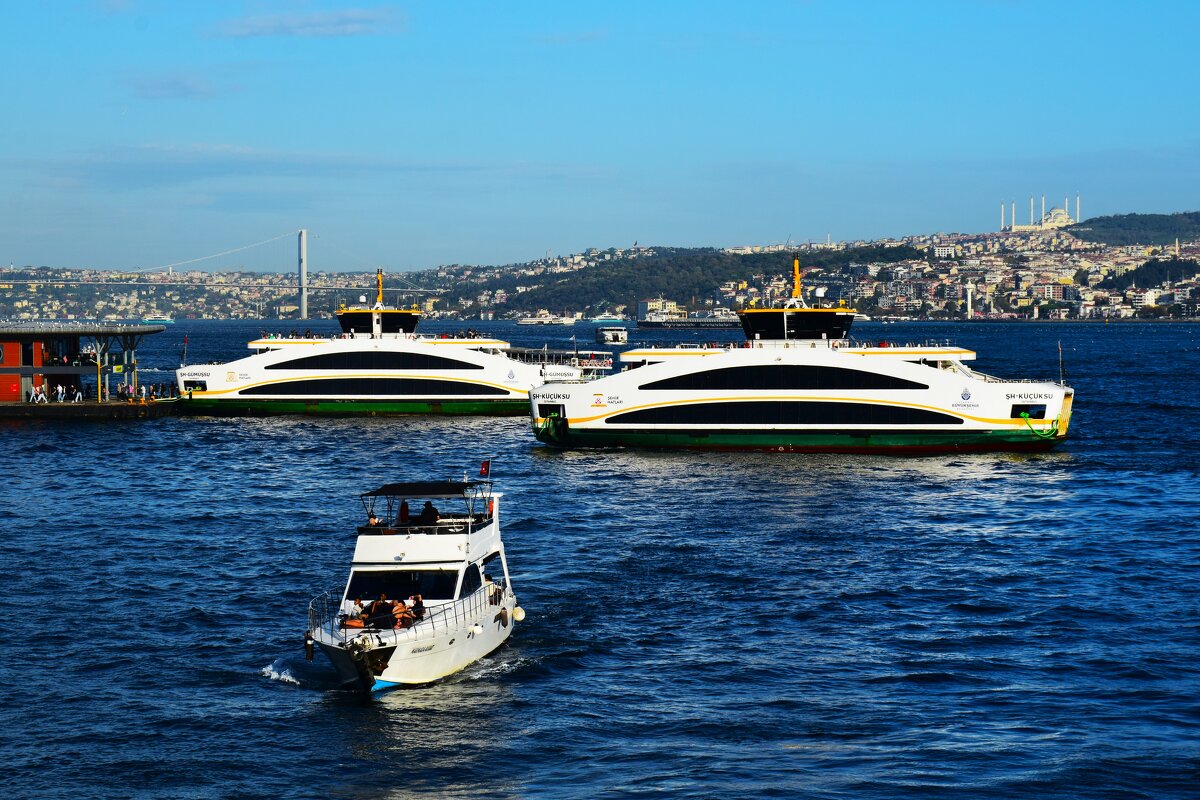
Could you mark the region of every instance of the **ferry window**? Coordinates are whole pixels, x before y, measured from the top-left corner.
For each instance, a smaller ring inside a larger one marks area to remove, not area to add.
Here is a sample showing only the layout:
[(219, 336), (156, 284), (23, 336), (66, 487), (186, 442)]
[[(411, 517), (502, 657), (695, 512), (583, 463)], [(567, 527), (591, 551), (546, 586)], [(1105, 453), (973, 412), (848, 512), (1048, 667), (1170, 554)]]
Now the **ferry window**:
[(207, 391), (207, 384), (206, 380), (184, 380), (184, 391), (190, 390)]
[(482, 585), (482, 578), (477, 564), (469, 564), (466, 568), (463, 580), (463, 584), (459, 596), (461, 599), (469, 596), (479, 589)]
[(1047, 406), (1044, 404), (1013, 404), (1010, 417), (1016, 419), (1021, 417), (1022, 413), (1027, 413), (1031, 419), (1046, 419)]
[(859, 370), (838, 367), (803, 365), (754, 365), (693, 372), (644, 384), (640, 389), (683, 390), (842, 390), (899, 389), (928, 389), (926, 385), (900, 378)]
[(778, 425), (848, 425), (853, 424), (898, 425), (963, 424), (962, 418), (929, 410), (872, 403), (809, 401), (733, 401), (664, 406), (617, 414), (605, 419), (605, 424), (658, 424), (743, 426), (747, 423)]
[(346, 596), (352, 599), (360, 597), (365, 601), (376, 599), (382, 591), (390, 600), (404, 599), (415, 594), (421, 594), (424, 600), (452, 600), (457, 578), (457, 571), (415, 570), (383, 570), (379, 571), (356, 571), (352, 575)]
[(505, 396), (511, 394), (503, 388), (464, 381), (443, 381), (430, 379), (404, 378), (320, 378), (265, 384), (246, 388), (239, 391), (239, 396), (291, 396), (295, 397), (324, 396), (394, 396), (416, 398), (432, 398), (442, 396), (470, 396), (493, 395)]
[(481, 365), (424, 353), (397, 352), (373, 350), (342, 353), (330, 353), (299, 358), (268, 365), (264, 368), (271, 370), (286, 369), (309, 370), (341, 369), (352, 370), (417, 370), (482, 369)]
[(538, 403), (538, 416), (543, 419), (553, 417), (565, 417), (565, 407), (561, 404), (550, 404)]

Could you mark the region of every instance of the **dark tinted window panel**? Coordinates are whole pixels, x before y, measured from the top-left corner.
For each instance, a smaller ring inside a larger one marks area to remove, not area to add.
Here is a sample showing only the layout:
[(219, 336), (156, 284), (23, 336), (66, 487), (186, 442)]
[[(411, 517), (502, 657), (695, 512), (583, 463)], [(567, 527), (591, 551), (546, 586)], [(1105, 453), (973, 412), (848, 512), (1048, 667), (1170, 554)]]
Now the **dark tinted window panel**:
[(607, 418), (605, 424), (635, 424), (722, 425), (737, 426), (751, 424), (794, 425), (800, 424), (841, 426), (858, 424), (899, 425), (962, 424), (961, 418), (928, 410), (880, 404), (790, 401), (725, 402), (685, 404), (632, 411)]
[(461, 599), (469, 596), (479, 589), (482, 585), (482, 578), (477, 564), (471, 564), (467, 566), (463, 580), (463, 584), (459, 596)]
[(241, 390), (238, 396), (294, 396), (298, 397), (347, 396), (395, 396), (419, 398), (442, 396), (485, 395), (506, 396), (510, 393), (501, 388), (473, 383), (419, 379), (387, 378), (330, 378), (289, 381), (258, 386)]
[(266, 369), (328, 370), (367, 370), (371, 371), (394, 370), (436, 370), (459, 369), (482, 369), (482, 366), (449, 358), (422, 353), (398, 352), (371, 350), (343, 353), (329, 353), (304, 357), (266, 366)]
[(360, 598), (367, 602), (374, 601), (382, 592), (389, 600), (401, 600), (416, 594), (421, 594), (424, 600), (447, 600), (452, 599), (458, 575), (453, 571), (362, 571), (353, 573), (346, 596), (351, 599)]
[(1013, 404), (1011, 412), (1011, 418), (1020, 418), (1023, 413), (1028, 413), (1031, 419), (1046, 419), (1047, 406), (1043, 404)]
[(819, 390), (924, 389), (928, 389), (926, 385), (903, 379), (871, 372), (837, 367), (802, 365), (755, 365), (723, 368), (690, 373), (645, 384), (640, 389), (685, 390), (785, 390), (796, 391)]

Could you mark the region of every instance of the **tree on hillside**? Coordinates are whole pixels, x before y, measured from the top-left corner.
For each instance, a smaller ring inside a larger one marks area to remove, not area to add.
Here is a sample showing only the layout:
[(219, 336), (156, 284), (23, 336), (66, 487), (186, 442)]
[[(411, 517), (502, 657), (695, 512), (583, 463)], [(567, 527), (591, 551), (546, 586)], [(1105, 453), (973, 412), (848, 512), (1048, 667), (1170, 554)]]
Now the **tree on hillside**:
[(1164, 260), (1150, 259), (1141, 266), (1122, 275), (1108, 278), (1098, 284), (1098, 288), (1123, 291), (1135, 285), (1141, 287), (1158, 286), (1169, 280), (1185, 280), (1193, 277), (1200, 271), (1200, 267), (1195, 260), (1173, 258)]

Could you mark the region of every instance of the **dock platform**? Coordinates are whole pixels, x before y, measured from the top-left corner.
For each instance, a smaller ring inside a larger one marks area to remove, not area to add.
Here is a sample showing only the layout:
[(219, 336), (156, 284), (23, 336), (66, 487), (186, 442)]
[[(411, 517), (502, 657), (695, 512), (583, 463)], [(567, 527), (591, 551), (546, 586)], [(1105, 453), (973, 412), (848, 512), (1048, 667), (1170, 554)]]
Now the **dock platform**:
[(143, 403), (114, 402), (100, 403), (95, 401), (74, 403), (70, 402), (29, 403), (25, 402), (0, 402), (0, 419), (88, 420), (130, 420), (153, 419), (172, 416), (177, 413), (179, 405), (176, 399)]

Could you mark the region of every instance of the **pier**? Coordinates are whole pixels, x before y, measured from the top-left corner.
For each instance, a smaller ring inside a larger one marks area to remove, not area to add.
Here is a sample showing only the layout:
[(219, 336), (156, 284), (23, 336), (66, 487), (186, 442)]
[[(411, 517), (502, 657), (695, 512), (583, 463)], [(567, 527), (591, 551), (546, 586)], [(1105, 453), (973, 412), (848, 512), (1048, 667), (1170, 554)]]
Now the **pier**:
[(67, 420), (128, 420), (155, 419), (178, 414), (179, 405), (178, 398), (167, 400), (136, 402), (98, 402), (94, 401), (57, 403), (0, 402), (0, 420), (16, 419)]
[[(166, 330), (164, 325), (113, 325), (66, 322), (30, 322), (0, 325), (0, 418), (80, 419), (147, 419), (171, 415), (177, 406), (174, 402), (148, 400), (139, 393), (137, 349), (144, 337)], [(118, 384), (115, 391), (111, 385), (115, 377)]]

